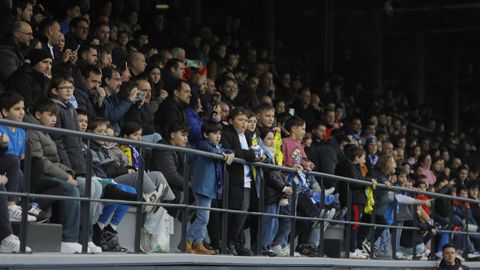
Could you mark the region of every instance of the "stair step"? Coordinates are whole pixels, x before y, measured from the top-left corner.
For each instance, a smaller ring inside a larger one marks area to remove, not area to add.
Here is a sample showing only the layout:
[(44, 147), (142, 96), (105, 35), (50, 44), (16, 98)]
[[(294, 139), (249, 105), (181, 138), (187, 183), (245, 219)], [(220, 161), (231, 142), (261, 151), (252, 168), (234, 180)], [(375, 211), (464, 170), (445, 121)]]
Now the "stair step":
[[(27, 226), (27, 244), (32, 250), (32, 252), (60, 252), (62, 237), (62, 225), (58, 224), (44, 223), (28, 223)], [(15, 235), (19, 235), (20, 229), (20, 222), (12, 222), (12, 230)]]

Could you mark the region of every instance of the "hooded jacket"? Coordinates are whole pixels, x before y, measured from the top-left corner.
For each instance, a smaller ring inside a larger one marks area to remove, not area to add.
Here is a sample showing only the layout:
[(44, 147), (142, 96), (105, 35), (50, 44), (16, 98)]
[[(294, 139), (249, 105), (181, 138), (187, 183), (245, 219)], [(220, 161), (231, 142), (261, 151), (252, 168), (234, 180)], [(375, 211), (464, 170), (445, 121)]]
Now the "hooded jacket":
[(21, 51), (11, 39), (7, 39), (4, 43), (0, 44), (0, 67), (2, 67), (0, 70), (0, 93), (4, 90), (5, 86), (10, 75), (14, 73), (14, 71), (24, 64), (24, 57)]

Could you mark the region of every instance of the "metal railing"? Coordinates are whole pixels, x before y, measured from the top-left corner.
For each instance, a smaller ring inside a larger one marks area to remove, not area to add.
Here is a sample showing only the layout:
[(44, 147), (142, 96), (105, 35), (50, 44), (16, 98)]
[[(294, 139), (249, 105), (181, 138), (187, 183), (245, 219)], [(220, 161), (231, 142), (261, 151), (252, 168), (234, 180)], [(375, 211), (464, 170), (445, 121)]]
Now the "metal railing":
[[(396, 226), (397, 216), (397, 211), (394, 211), (394, 225), (375, 224), (375, 214), (371, 214), (373, 222), (369, 223), (352, 221), (351, 206), (347, 210), (346, 220), (334, 220), (316, 217), (305, 217), (296, 215), (297, 188), (293, 180), (292, 182), (293, 194), (290, 206), (292, 211), (292, 215), (263, 213), (264, 192), (264, 182), (260, 183), (259, 212), (252, 212), (228, 209), (228, 195), (229, 179), (225, 176), (224, 181), (223, 203), (222, 208), (201, 207), (188, 204), (189, 181), (187, 177), (183, 187), (184, 199), (181, 204), (163, 203), (148, 203), (142, 201), (143, 181), (145, 162), (141, 157), (136, 186), (137, 192), (137, 201), (130, 201), (106, 199), (98, 199), (90, 198), (90, 193), (92, 177), (92, 164), (90, 151), (86, 151), (87, 167), (85, 194), (81, 197), (75, 197), (30, 193), (31, 161), (30, 149), (27, 143), (24, 167), (25, 180), (24, 185), (25, 192), (0, 192), (0, 195), (14, 195), (22, 198), (23, 209), (27, 209), (30, 197), (61, 200), (79, 200), (82, 204), (82, 211), (81, 215), (82, 225), (82, 252), (87, 253), (90, 202), (117, 203), (136, 206), (136, 220), (134, 252), (141, 252), (140, 247), (141, 230), (143, 222), (142, 206), (149, 205), (161, 206), (167, 208), (179, 208), (183, 210), (182, 223), (182, 237), (180, 245), (181, 252), (185, 252), (186, 245), (187, 217), (188, 210), (203, 209), (222, 213), (221, 251), (224, 255), (227, 251), (226, 243), (228, 218), (228, 214), (244, 214), (256, 216), (270, 216), (280, 218), (286, 218), (291, 220), (290, 242), (290, 256), (294, 256), (296, 232), (295, 224), (297, 220), (320, 221), (320, 231), (319, 256), (325, 256), (324, 237), (323, 230), (327, 221), (345, 225), (345, 257), (349, 257), (351, 229), (352, 225), (366, 226), (370, 227), (370, 234), (375, 227), (393, 229), (392, 239), (392, 257), (395, 258), (396, 248), (395, 249), (396, 234), (398, 229), (413, 231), (412, 252), (414, 259), (416, 254), (416, 233), (419, 229), (414, 218), (413, 226)], [(126, 139), (76, 131), (2, 119), (0, 119), (0, 124), (25, 129), (27, 133), (31, 130), (78, 137), (83, 139), (109, 141), (127, 145), (138, 146), (141, 154), (145, 148), (174, 151), (192, 155), (198, 155), (212, 159), (223, 160), (223, 156), (194, 149), (162, 144), (135, 141)], [(321, 195), (320, 210), (324, 209), (325, 188), (324, 179), (347, 182), (347, 205), (352, 205), (351, 198), (350, 183), (370, 186), (371, 182), (311, 171), (305, 171), (304, 174), (316, 176), (321, 187)], [(469, 198), (457, 197), (449, 195), (394, 186), (389, 188), (383, 184), (377, 183), (376, 188), (387, 189), (396, 192), (408, 192), (412, 194), (423, 194), (433, 198), (448, 199), (451, 207), (452, 200), (474, 203), (480, 203), (480, 201)], [(250, 163), (236, 157), (233, 162), (241, 164), (247, 164), (260, 168), (274, 169), (289, 173), (297, 173), (297, 169), (258, 162)], [(21, 252), (25, 254), (27, 235), (27, 211), (23, 211), (20, 229)], [(466, 231), (438, 230), (436, 232), (447, 233), (451, 236), (455, 234), (464, 235), (480, 235), (480, 232), (468, 232), (468, 221)], [(262, 250), (262, 225), (261, 218), (259, 218), (257, 239), (258, 255)], [(374, 237), (370, 237), (371, 256), (374, 252)], [(185, 171), (184, 175), (188, 176), (189, 172)], [(448, 224), (452, 224), (451, 217)], [(434, 204), (431, 209), (435, 209)], [(432, 216), (436, 215), (433, 211)]]

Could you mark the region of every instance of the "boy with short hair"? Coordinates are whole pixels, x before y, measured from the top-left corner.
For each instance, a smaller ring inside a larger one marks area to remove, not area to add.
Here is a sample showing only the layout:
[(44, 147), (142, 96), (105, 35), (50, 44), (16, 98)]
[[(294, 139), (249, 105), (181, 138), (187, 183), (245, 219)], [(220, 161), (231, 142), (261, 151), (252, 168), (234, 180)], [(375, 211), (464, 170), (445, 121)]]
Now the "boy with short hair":
[[(245, 132), (247, 128), (247, 114), (244, 108), (240, 107), (236, 107), (230, 112), (229, 119), (230, 126), (226, 127), (222, 135), (221, 142), (225, 149), (231, 149), (236, 157), (244, 159), (248, 162), (256, 161), (257, 157), (254, 150), (250, 149), (252, 142), (252, 137)], [(251, 188), (256, 186), (252, 184), (253, 178), (251, 166), (235, 163), (233, 163), (227, 167), (230, 183), (228, 192), (229, 194), (228, 208), (236, 210), (247, 211), (250, 205), (250, 196)], [(244, 256), (251, 256), (252, 252), (248, 249), (244, 247), (244, 227), (246, 219), (246, 215), (234, 214), (229, 216), (228, 246), (229, 250), (232, 254), (236, 254)]]
[[(8, 138), (8, 148), (5, 154), (10, 160), (11, 165), (6, 174), (8, 181), (5, 185), (6, 190), (12, 192), (18, 192), (22, 190), (20, 184), (23, 177), (23, 174), (20, 168), (20, 160), (24, 160), (25, 154), (26, 132), (22, 129), (11, 126), (0, 125), (0, 134), (6, 135)], [(15, 92), (6, 92), (0, 95), (0, 111), (2, 118), (9, 119), (7, 120), (22, 122), (25, 115), (24, 98)], [(16, 196), (7, 195), (9, 215), (11, 221), (20, 221), (22, 214), (22, 207), (16, 204)], [(32, 222), (37, 220), (33, 215), (28, 215), (28, 221)]]
[[(207, 207), (211, 207), (212, 200), (221, 197), (223, 192), (223, 166), (221, 161), (194, 155), (191, 160), (191, 174), (196, 176), (192, 178), (192, 191), (198, 206)], [(196, 219), (191, 225), (187, 233), (187, 252), (212, 255), (216, 253), (213, 250), (206, 248), (203, 243), (206, 232), (206, 227), (209, 221), (210, 210), (196, 209)], [(234, 153), (226, 153), (220, 143), (222, 126), (219, 122), (208, 121), (203, 124), (202, 129), (203, 139), (198, 142), (197, 149), (208, 152), (223, 155), (224, 161), (229, 165), (233, 162)]]
[[(73, 130), (80, 131), (79, 123), (77, 118), (77, 114), (73, 106), (70, 102), (73, 96), (75, 87), (74, 88), (73, 79), (70, 75), (63, 74), (53, 77), (51, 85), (52, 102), (55, 103), (59, 111), (55, 127)], [(81, 138), (68, 135), (53, 134), (52, 132), (51, 136), (54, 140), (57, 146), (60, 163), (72, 169), (81, 195), (85, 190), (86, 161), (83, 150)], [(91, 191), (91, 197), (97, 199), (101, 198), (102, 186), (98, 181), (92, 180)], [(102, 249), (94, 244), (91, 240), (93, 233), (92, 226), (89, 226), (89, 247), (92, 251), (100, 253)], [(97, 202), (91, 202), (90, 213), (90, 219), (92, 219), (96, 208), (98, 204)]]

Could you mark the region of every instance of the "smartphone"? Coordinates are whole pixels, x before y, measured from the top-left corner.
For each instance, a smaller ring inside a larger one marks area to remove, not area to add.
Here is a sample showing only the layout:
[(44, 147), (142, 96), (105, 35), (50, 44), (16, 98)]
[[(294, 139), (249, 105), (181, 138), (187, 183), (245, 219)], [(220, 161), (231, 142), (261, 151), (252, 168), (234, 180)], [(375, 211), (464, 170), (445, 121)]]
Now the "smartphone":
[(199, 65), (199, 61), (195, 60), (186, 59), (186, 65), (193, 68), (199, 68), (200, 64)]

